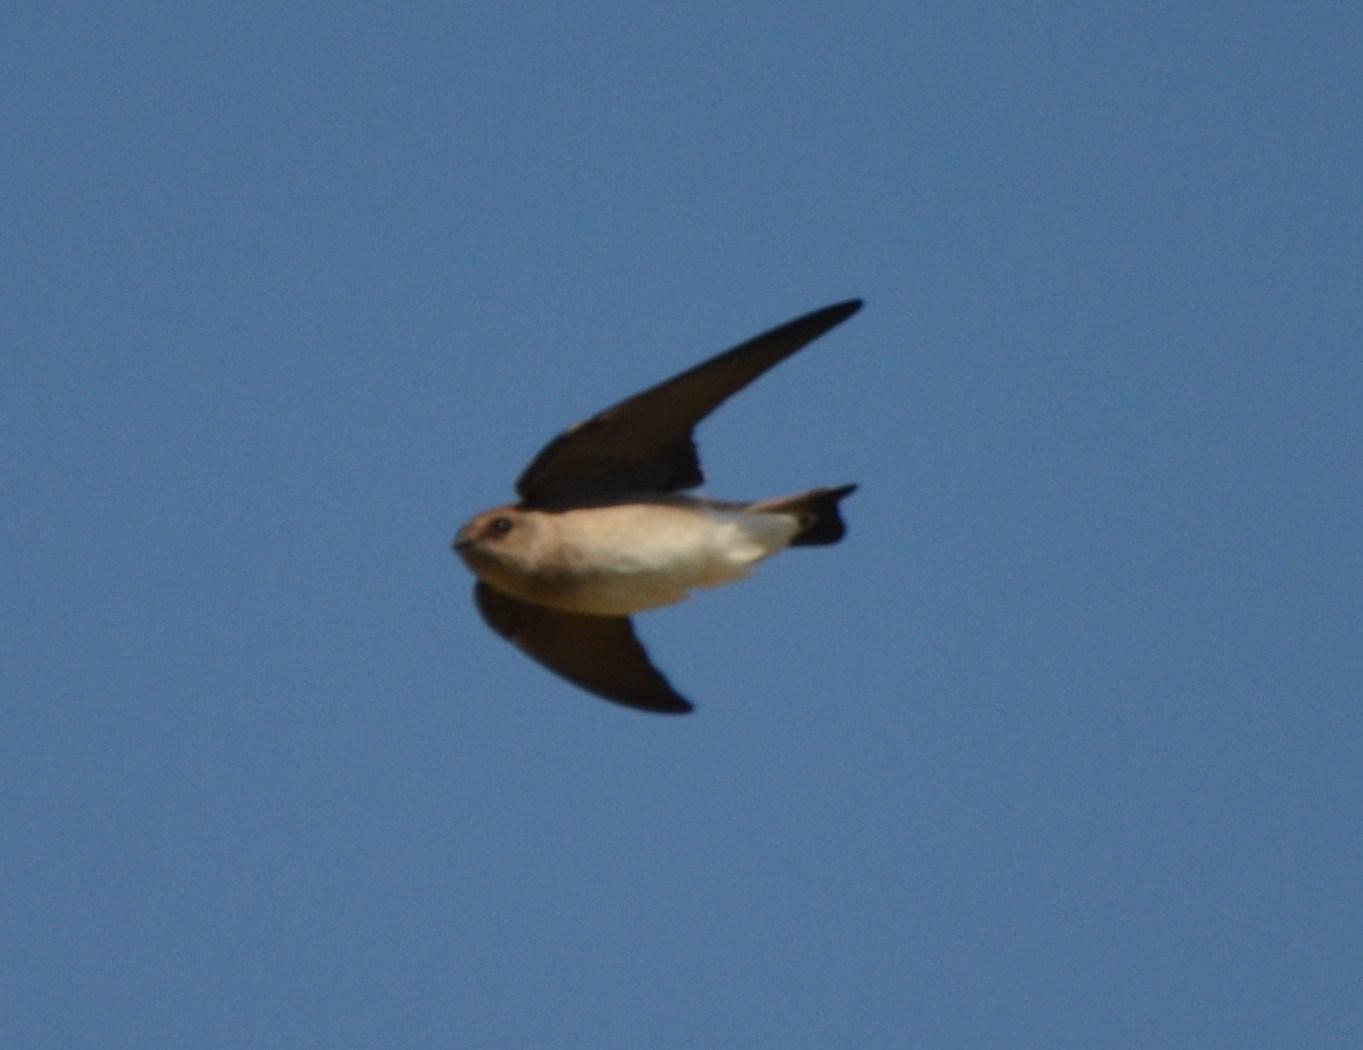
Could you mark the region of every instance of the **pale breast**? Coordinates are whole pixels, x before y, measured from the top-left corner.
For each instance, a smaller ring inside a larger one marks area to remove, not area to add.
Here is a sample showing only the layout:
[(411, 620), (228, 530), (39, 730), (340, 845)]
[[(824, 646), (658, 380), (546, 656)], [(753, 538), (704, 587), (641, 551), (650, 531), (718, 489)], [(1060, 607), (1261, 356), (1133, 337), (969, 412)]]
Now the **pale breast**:
[(559, 544), (571, 580), (554, 603), (560, 607), (599, 614), (622, 615), (684, 600), (690, 588), (715, 586), (745, 578), (755, 563), (785, 547), (797, 528), (791, 516), (715, 509), (694, 502), (650, 504), (640, 503), (569, 511), (554, 515)]

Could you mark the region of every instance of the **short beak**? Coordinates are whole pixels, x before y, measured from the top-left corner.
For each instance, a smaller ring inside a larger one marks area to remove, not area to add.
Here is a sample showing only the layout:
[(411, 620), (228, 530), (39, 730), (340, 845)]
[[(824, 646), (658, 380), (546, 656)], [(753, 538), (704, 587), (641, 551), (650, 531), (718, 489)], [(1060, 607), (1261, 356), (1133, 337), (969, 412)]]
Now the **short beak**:
[(456, 554), (461, 554), (473, 546), (473, 541), (462, 532), (455, 537), (451, 543), (451, 548)]

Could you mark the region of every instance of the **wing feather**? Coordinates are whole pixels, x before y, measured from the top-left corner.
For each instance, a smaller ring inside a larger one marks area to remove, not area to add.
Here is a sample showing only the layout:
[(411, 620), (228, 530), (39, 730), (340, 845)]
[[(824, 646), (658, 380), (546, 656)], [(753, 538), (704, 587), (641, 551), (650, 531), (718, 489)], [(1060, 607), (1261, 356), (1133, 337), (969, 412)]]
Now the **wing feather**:
[(693, 711), (692, 705), (678, 694), (652, 663), (635, 635), (629, 617), (593, 616), (567, 612), (522, 601), (479, 581), (474, 590), (475, 605), (490, 627), (544, 667), (600, 697), (630, 707), (656, 713), (679, 714)]
[(614, 498), (636, 492), (671, 492), (695, 487), (704, 481), (692, 435), (695, 426), (726, 399), (860, 309), (861, 300), (848, 300), (810, 313), (772, 329), (617, 404), (580, 423), (555, 438), (532, 461), (517, 481), (517, 492), (527, 506), (545, 507)]

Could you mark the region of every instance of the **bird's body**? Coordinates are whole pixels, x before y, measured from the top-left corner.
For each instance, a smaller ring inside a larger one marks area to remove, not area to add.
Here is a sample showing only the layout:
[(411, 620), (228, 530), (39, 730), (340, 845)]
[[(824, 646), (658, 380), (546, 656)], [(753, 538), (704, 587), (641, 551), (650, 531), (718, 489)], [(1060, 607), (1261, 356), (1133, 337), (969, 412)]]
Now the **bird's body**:
[(722, 503), (683, 494), (703, 481), (692, 437), (694, 427), (729, 396), (855, 312), (862, 304), (854, 299), (799, 317), (617, 404), (564, 432), (542, 449), (516, 482), (522, 501), (476, 514), (459, 532), (452, 546), (478, 579), (474, 599), (487, 624), (537, 661), (591, 692), (624, 705), (661, 713), (685, 713), (692, 708), (653, 666), (634, 634), (629, 616), (684, 600), (692, 590), (743, 580), (757, 563), (791, 546), (836, 544), (846, 531), (837, 506), (856, 486), (816, 489), (782, 498), (751, 503)]
[[(559, 511), (521, 511), (518, 524), (528, 538), (523, 545), (502, 544), (502, 557), (483, 557), (474, 568), (481, 578), (504, 593), (538, 604), (583, 614), (624, 616), (680, 602), (692, 589), (713, 587), (745, 578), (757, 562), (786, 548), (801, 528), (797, 516), (713, 503), (684, 496), (662, 496), (649, 500), (637, 500)], [(507, 515), (517, 509), (509, 506), (490, 513)]]

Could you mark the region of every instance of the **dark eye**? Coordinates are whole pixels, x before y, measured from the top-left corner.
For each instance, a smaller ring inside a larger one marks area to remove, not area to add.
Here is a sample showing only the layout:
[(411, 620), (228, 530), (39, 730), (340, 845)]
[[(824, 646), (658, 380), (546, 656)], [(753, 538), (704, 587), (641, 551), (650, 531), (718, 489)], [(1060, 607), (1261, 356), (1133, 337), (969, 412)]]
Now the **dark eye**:
[(504, 535), (512, 529), (513, 525), (512, 521), (506, 517), (498, 517), (493, 520), (490, 525), (491, 532), (496, 535)]

